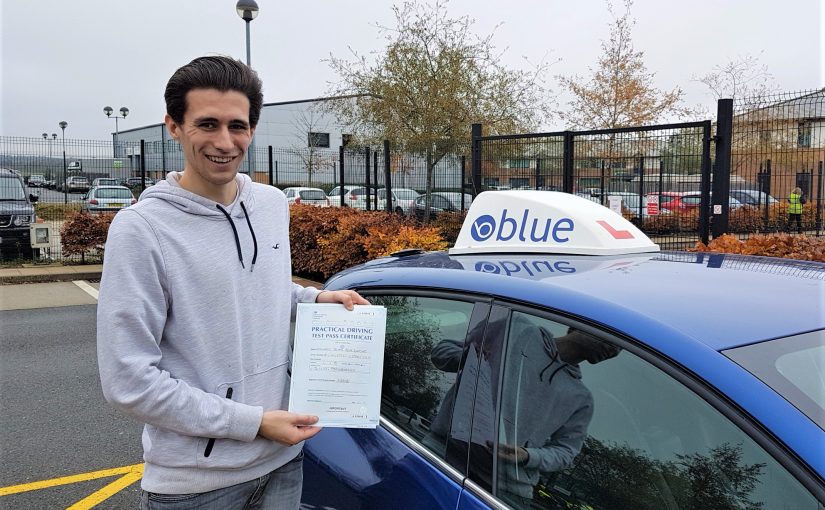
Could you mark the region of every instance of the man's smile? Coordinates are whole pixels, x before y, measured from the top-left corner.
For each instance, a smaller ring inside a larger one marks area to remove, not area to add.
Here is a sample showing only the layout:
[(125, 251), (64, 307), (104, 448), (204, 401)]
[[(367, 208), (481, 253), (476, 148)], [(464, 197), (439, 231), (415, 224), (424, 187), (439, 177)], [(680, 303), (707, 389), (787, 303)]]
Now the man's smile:
[(211, 161), (215, 163), (224, 164), (229, 162), (236, 158), (236, 156), (217, 156), (205, 155), (206, 158)]

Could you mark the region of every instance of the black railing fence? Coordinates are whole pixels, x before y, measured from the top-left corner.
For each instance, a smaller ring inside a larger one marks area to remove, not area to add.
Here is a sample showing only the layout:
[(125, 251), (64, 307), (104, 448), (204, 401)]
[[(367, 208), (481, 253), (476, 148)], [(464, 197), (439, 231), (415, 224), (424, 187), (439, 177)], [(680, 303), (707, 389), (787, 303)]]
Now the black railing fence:
[[(447, 209), (462, 215), (475, 194), (492, 189), (538, 189), (574, 193), (613, 208), (635, 223), (664, 248), (688, 248), (727, 232), (745, 238), (756, 233), (792, 230), (787, 211), (792, 190), (799, 186), (805, 199), (801, 231), (820, 236), (823, 216), (823, 161), (825, 157), (825, 88), (818, 91), (739, 101), (720, 100), (717, 120), (619, 129), (481, 137), (481, 126), (474, 124), (472, 139), (448, 153), (412, 154), (394, 149), (392, 142), (370, 147), (290, 148), (254, 145), (239, 169), (258, 182), (284, 188), (300, 186), (340, 192), (330, 199), (332, 205), (354, 205), (344, 201), (344, 185), (372, 190), (361, 208), (387, 207), (386, 187), (408, 197), (426, 194), (420, 206), (406, 202), (395, 210), (425, 220)], [(114, 179), (103, 183), (129, 186), (136, 198), (145, 187), (184, 167), (183, 153), (176, 141), (104, 141), (57, 138), (0, 137), (0, 168), (18, 176), (24, 185), (23, 201), (30, 204), (29, 195), (37, 195), (34, 220), (51, 235), (33, 250), (24, 248), (25, 242), (7, 242), (14, 237), (6, 235), (2, 247), (6, 258), (49, 260), (95, 260), (95, 250), (69, 256), (61, 231), (71, 213), (89, 207), (86, 191), (98, 179)], [(0, 216), (0, 223), (22, 222), (26, 211)], [(19, 190), (5, 190), (15, 196)]]

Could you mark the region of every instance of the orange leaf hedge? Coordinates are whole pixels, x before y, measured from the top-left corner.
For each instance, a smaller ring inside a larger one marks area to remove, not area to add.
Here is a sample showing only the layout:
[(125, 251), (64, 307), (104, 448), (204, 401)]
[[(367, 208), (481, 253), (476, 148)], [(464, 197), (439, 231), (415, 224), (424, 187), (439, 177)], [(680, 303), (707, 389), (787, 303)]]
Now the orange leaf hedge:
[(295, 205), (290, 207), (290, 239), (293, 269), (295, 273), (324, 279), (348, 267), (407, 248), (420, 248), (424, 250), (442, 250), (448, 247), (437, 228), (417, 226), (415, 221), (397, 214), (380, 211), (363, 211), (350, 208), (319, 208), (306, 205)]
[(707, 252), (716, 252), (789, 258), (804, 260), (825, 262), (825, 238), (800, 235), (779, 234), (765, 235), (755, 235), (743, 241), (730, 234), (724, 234), (711, 242), (707, 245), (698, 241), (694, 251)]

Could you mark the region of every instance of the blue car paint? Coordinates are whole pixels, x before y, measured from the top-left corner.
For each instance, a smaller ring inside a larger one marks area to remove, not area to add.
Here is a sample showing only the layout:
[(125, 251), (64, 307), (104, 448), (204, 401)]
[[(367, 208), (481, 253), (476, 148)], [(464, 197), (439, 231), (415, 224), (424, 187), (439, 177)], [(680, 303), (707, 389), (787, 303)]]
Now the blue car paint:
[[(512, 301), (561, 312), (614, 332), (690, 373), (721, 397), (734, 403), (822, 478), (825, 471), (825, 432), (770, 388), (718, 351), (813, 330), (825, 329), (825, 316), (810, 312), (798, 303), (822, 303), (825, 296), (825, 264), (764, 258), (665, 252), (658, 254), (604, 257), (533, 255), (526, 257), (508, 255), (452, 256), (440, 253), (381, 259), (341, 272), (327, 282), (325, 289), (408, 288), (450, 290)], [(442, 493), (438, 500), (413, 500), (417, 505), (408, 508), (448, 508), (461, 493), (459, 508), (487, 508), (486, 504), (462, 488), (388, 432), (379, 428), (375, 431), (326, 431), (307, 444), (308, 455), (332, 470), (345, 455), (347, 472), (338, 474), (340, 482), (363, 496), (370, 494), (382, 501), (391, 494), (425, 498), (429, 495), (412, 496), (425, 482), (428, 491)], [(366, 455), (346, 443), (365, 439), (370, 433), (382, 438), (383, 450)], [(370, 504), (361, 499), (360, 509)]]
[(389, 432), (380, 427), (376, 429), (326, 429), (305, 443), (305, 477), (302, 500), (304, 504), (322, 508), (351, 509), (375, 508), (452, 510), (456, 508), (462, 487), (439, 470), (434, 468), (423, 458)]

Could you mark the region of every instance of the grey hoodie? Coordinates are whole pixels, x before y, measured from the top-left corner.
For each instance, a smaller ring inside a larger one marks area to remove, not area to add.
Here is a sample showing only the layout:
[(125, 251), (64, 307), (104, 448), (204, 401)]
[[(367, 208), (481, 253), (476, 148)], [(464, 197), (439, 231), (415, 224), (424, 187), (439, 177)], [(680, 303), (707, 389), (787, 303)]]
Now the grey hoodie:
[[(283, 465), (298, 454), (302, 446), (285, 447), (257, 436), (264, 410), (286, 409), (288, 400), (289, 324), (297, 302), (314, 302), (319, 291), (292, 284), (288, 232), (288, 209), (284, 194), (275, 188), (254, 183), (245, 175), (236, 176), (239, 190), (235, 201), (221, 211), (215, 202), (180, 188), (177, 173), (169, 173), (167, 179), (147, 189), (136, 204), (118, 213), (109, 229), (99, 298), (97, 328), (98, 361), (104, 395), (115, 407), (145, 423), (143, 438), (145, 469), (141, 487), (148, 491), (167, 494), (204, 492), (255, 479)], [(204, 455), (209, 438), (217, 438), (209, 457)]]

